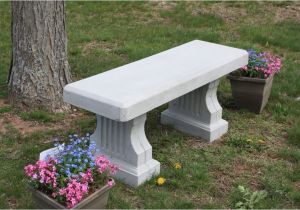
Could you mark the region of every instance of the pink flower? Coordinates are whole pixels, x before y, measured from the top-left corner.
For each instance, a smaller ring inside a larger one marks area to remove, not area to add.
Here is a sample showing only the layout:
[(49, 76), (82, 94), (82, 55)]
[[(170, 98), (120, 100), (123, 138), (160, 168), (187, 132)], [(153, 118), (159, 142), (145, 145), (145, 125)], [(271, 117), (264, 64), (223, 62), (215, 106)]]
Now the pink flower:
[(89, 188), (87, 183), (81, 183), (79, 182), (75, 179), (71, 179), (68, 183), (66, 188), (63, 188), (59, 190), (59, 194), (64, 197), (65, 197), (66, 203), (68, 208), (72, 208), (73, 207), (81, 201), (88, 192)]
[(241, 69), (246, 71), (248, 68), (249, 67), (245, 66), (241, 68)]
[(24, 167), (25, 173), (28, 177), (31, 177), (35, 174), (36, 166), (29, 164), (31, 165), (28, 165)]
[(43, 184), (47, 184), (51, 186), (52, 188), (56, 188), (57, 187), (56, 172), (56, 167), (52, 164), (56, 164), (56, 162), (54, 159), (50, 159), (46, 161), (41, 160), (37, 161), (35, 165), (28, 164), (30, 165), (25, 166), (24, 170), (26, 175), (31, 178), (32, 181), (36, 181)]
[(91, 183), (93, 182), (93, 178), (92, 169), (90, 168), (88, 168), (86, 173), (81, 173), (81, 179), (82, 177), (81, 182), (84, 183)]
[(111, 175), (115, 175), (116, 173), (119, 169), (116, 165), (112, 164), (109, 165), (110, 169), (110, 173)]
[(281, 59), (275, 56), (268, 52), (257, 53), (255, 50), (249, 49), (251, 50), (248, 50), (249, 57), (249, 61), (248, 65), (241, 68), (240, 67), (241, 72), (240, 70), (242, 76), (251, 77), (266, 78), (280, 71), (282, 65), (281, 60)]
[(110, 187), (114, 186), (115, 183), (113, 179), (109, 179), (107, 183), (108, 186)]
[(110, 162), (105, 156), (101, 155), (102, 156), (98, 156), (95, 161), (95, 164), (97, 168), (99, 173), (101, 174), (105, 172), (107, 172), (111, 175), (115, 175), (118, 169), (119, 168), (115, 165), (111, 163)]
[(59, 190), (59, 194), (62, 195), (66, 194), (66, 190), (67, 189), (63, 188)]

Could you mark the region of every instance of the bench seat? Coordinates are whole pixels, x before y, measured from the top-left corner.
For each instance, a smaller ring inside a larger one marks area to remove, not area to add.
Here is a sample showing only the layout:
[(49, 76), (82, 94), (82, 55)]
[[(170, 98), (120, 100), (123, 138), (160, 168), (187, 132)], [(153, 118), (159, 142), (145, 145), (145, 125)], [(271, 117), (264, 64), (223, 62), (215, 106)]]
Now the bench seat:
[(120, 171), (116, 176), (132, 186), (138, 186), (153, 175), (159, 173), (159, 162), (152, 158), (152, 148), (145, 135), (144, 126), (147, 112), (170, 101), (169, 108), (162, 113), (161, 122), (165, 124), (169, 124), (182, 131), (205, 139), (210, 142), (218, 138), (227, 131), (228, 123), (222, 119), (222, 109), (219, 104), (216, 95), (219, 78), (247, 64), (248, 60), (248, 53), (244, 50), (207, 42), (195, 40), (146, 58), (67, 85), (64, 89), (64, 100), (71, 104), (97, 114), (97, 128), (91, 139), (96, 141), (101, 153), (110, 157), (112, 161), (120, 165)]

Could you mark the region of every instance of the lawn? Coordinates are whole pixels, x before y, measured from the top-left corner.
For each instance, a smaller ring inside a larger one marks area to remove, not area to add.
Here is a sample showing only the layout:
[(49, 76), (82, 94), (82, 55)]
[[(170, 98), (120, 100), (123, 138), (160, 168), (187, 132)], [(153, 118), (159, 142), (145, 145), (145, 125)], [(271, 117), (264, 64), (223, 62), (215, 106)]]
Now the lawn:
[[(160, 112), (165, 109), (166, 105), (153, 110), (147, 115), (146, 134), (153, 148), (153, 155), (161, 164), (161, 175), (167, 180), (164, 186), (156, 186), (154, 177), (143, 185), (135, 189), (118, 182), (111, 192), (107, 208), (234, 208), (237, 202), (242, 201), (243, 194), (239, 193), (238, 186), (244, 186), (252, 192), (263, 190), (267, 191), (267, 197), (258, 202), (255, 208), (300, 208), (300, 103), (299, 99), (300, 93), (300, 2), (67, 2), (67, 23), (69, 60), (74, 81), (78, 80), (145, 57), (195, 39), (203, 40), (246, 49), (252, 48), (271, 52), (283, 58), (283, 70), (275, 77), (272, 92), (268, 104), (262, 114), (257, 115), (244, 110), (238, 110), (234, 104), (229, 82), (226, 78), (222, 78), (218, 93), (218, 97), (223, 109), (223, 116), (229, 123), (229, 132), (220, 139), (211, 144), (202, 143), (201, 139), (186, 135), (159, 123)], [(35, 161), (38, 157), (40, 151), (51, 147), (55, 138), (63, 140), (71, 133), (83, 134), (94, 130), (96, 121), (94, 115), (83, 110), (75, 109), (70, 113), (52, 114), (39, 110), (23, 111), (10, 107), (7, 101), (6, 80), (11, 59), (10, 24), (10, 2), (0, 2), (0, 180), (0, 208), (34, 208), (23, 171), (24, 165)], [(182, 164), (182, 170), (175, 170), (174, 165), (177, 161)], [(265, 144), (258, 144), (259, 140), (263, 140)]]

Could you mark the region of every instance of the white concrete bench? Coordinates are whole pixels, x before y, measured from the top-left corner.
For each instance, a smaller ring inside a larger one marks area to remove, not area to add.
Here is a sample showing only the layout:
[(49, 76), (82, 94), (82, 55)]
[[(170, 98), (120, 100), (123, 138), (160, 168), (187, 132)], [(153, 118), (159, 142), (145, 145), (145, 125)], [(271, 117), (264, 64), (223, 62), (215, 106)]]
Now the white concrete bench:
[(116, 177), (133, 186), (138, 186), (155, 174), (160, 172), (160, 163), (152, 158), (152, 148), (145, 135), (144, 126), (147, 112), (168, 102), (170, 107), (161, 114), (161, 123), (172, 125), (179, 130), (204, 139), (210, 142), (218, 138), (228, 130), (228, 123), (222, 119), (222, 109), (218, 102), (216, 95), (219, 78), (247, 64), (248, 60), (248, 53), (243, 50), (216, 44), (196, 40), (152, 56), (76, 82), (67, 85), (64, 89), (64, 100), (73, 105), (91, 111), (97, 115), (97, 129), (91, 137), (96, 142), (101, 154), (105, 154), (121, 168)]

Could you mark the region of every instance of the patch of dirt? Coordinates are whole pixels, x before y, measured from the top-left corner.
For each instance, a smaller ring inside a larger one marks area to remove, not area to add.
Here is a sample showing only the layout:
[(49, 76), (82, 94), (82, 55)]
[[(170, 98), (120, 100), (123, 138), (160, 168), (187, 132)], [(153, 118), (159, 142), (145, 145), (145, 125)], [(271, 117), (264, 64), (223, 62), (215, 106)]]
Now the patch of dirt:
[(205, 14), (205, 15), (209, 14), (221, 17), (226, 23), (233, 23), (237, 21), (240, 18), (247, 16), (247, 13), (245, 8), (230, 7), (225, 4), (227, 3), (221, 2), (220, 2), (208, 5), (203, 5), (203, 3), (201, 2), (194, 2), (194, 4), (190, 4), (188, 8), (192, 15), (196, 16), (197, 15)]
[(233, 180), (234, 180), (228, 173), (222, 170), (218, 169), (214, 169), (210, 172), (212, 173), (212, 177), (214, 177), (215, 185), (216, 186), (220, 189), (219, 191), (226, 194), (229, 193), (233, 184)]
[(46, 124), (33, 121), (27, 121), (22, 119), (17, 115), (13, 113), (7, 113), (1, 116), (0, 121), (0, 133), (4, 134), (8, 132), (10, 127), (12, 127), (16, 129), (21, 133), (19, 134), (25, 135), (38, 131), (60, 130), (64, 129), (65, 130), (66, 130), (70, 129), (71, 125), (72, 122), (77, 118), (83, 116), (83, 113), (79, 112), (73, 112), (68, 115), (64, 120), (58, 122), (52, 123), (48, 123)]
[[(178, 2), (162, 1), (151, 1), (147, 3), (150, 5), (151, 9), (151, 18), (148, 18), (147, 16), (147, 21), (144, 22), (148, 23), (153, 22), (158, 22), (162, 24), (167, 25), (171, 24), (171, 22), (168, 17), (163, 17), (161, 16), (161, 12), (167, 11), (171, 11), (172, 10), (176, 7), (177, 3)], [(142, 14), (138, 17), (139, 16), (135, 16), (138, 18), (144, 15)]]
[(262, 185), (261, 184), (257, 179), (250, 179), (250, 181), (248, 182), (251, 187), (251, 188), (256, 190), (260, 189)]
[(187, 140), (187, 144), (190, 145), (188, 146), (194, 149), (200, 149), (204, 148), (208, 146), (207, 142), (204, 142), (206, 141), (201, 139), (195, 138), (191, 138)]
[(5, 127), (7, 126), (5, 126), (6, 124), (6, 123), (4, 118), (0, 118), (0, 133), (5, 133), (6, 129)]
[(217, 139), (217, 140), (210, 143), (209, 144), (206, 140), (199, 138), (201, 137), (191, 137), (187, 139), (187, 143), (191, 148), (196, 149), (200, 149), (210, 147), (218, 147), (224, 145), (225, 139), (227, 138), (227, 134), (224, 134), (221, 138)]
[(152, 1), (154, 2), (150, 2), (159, 9), (160, 9), (168, 11), (172, 10), (177, 4), (177, 2), (165, 1)]
[[(184, 194), (183, 197), (177, 198), (180, 199), (184, 198), (186, 200), (192, 200), (195, 204), (199, 204), (199, 205), (203, 204), (207, 204), (209, 203), (213, 204), (217, 202), (216, 199), (216, 197), (212, 197), (212, 196), (206, 193), (201, 193), (201, 195), (190, 193), (186, 193), (188, 194)], [(218, 198), (218, 202), (220, 202), (220, 199), (223, 199), (221, 198)]]
[(101, 42), (94, 40), (90, 42), (89, 42), (83, 46), (83, 53), (84, 55), (89, 54), (90, 51), (94, 49), (100, 49), (106, 52), (110, 52), (115, 49), (116, 49), (118, 45), (115, 43), (111, 43), (100, 41)]
[(190, 4), (188, 8), (192, 15), (210, 14), (221, 17), (226, 23), (233, 26), (238, 20), (242, 18), (246, 18), (249, 23), (253, 24), (258, 21), (261, 23), (265, 18), (267, 14), (274, 14), (273, 22), (280, 22), (286, 20), (292, 20), (300, 23), (300, 2), (294, 1), (296, 2), (291, 2), (291, 4), (287, 6), (276, 6), (270, 3), (261, 2), (257, 2), (261, 7), (263, 12), (265, 9), (265, 12), (255, 15), (255, 17), (248, 15), (247, 10), (243, 7), (237, 7), (231, 6), (226, 2), (219, 2), (207, 5), (203, 5), (203, 3), (199, 2), (195, 2)]
[(10, 105), (9, 104), (7, 100), (5, 99), (1, 99), (0, 97), (0, 108), (3, 107)]
[(298, 23), (300, 23), (300, 4), (299, 2), (295, 2), (293, 5), (285, 6), (286, 7), (269, 8), (270, 11), (272, 9), (274, 12), (275, 10), (275, 22), (280, 22), (286, 20), (293, 20)]
[(11, 126), (19, 131), (22, 135), (31, 133), (36, 131), (54, 129), (58, 129), (61, 127), (57, 124), (51, 125), (51, 127), (32, 121), (25, 121), (23, 120), (18, 116), (14, 114), (8, 113), (10, 114), (5, 114), (0, 120), (0, 132), (5, 134), (9, 129), (10, 125)]
[(298, 189), (300, 190), (300, 181), (298, 181), (294, 183), (294, 186)]
[(261, 185), (257, 178), (258, 176), (262, 174), (260, 167), (255, 166), (248, 163), (239, 158), (236, 158), (233, 162), (231, 166), (229, 168), (223, 169), (212, 167), (210, 170), (212, 174), (212, 177), (215, 177), (216, 186), (223, 192), (225, 193), (229, 193), (235, 180), (241, 177), (243, 177), (249, 179), (249, 184), (253, 189), (257, 190), (261, 188)]
[(247, 170), (247, 167), (245, 163), (239, 159), (236, 159), (233, 164), (232, 173), (236, 176), (240, 176), (244, 174)]
[(16, 198), (12, 197), (10, 197), (9, 199), (8, 197), (7, 203), (8, 201), (8, 205), (10, 209), (15, 209), (17, 206), (17, 202)]

